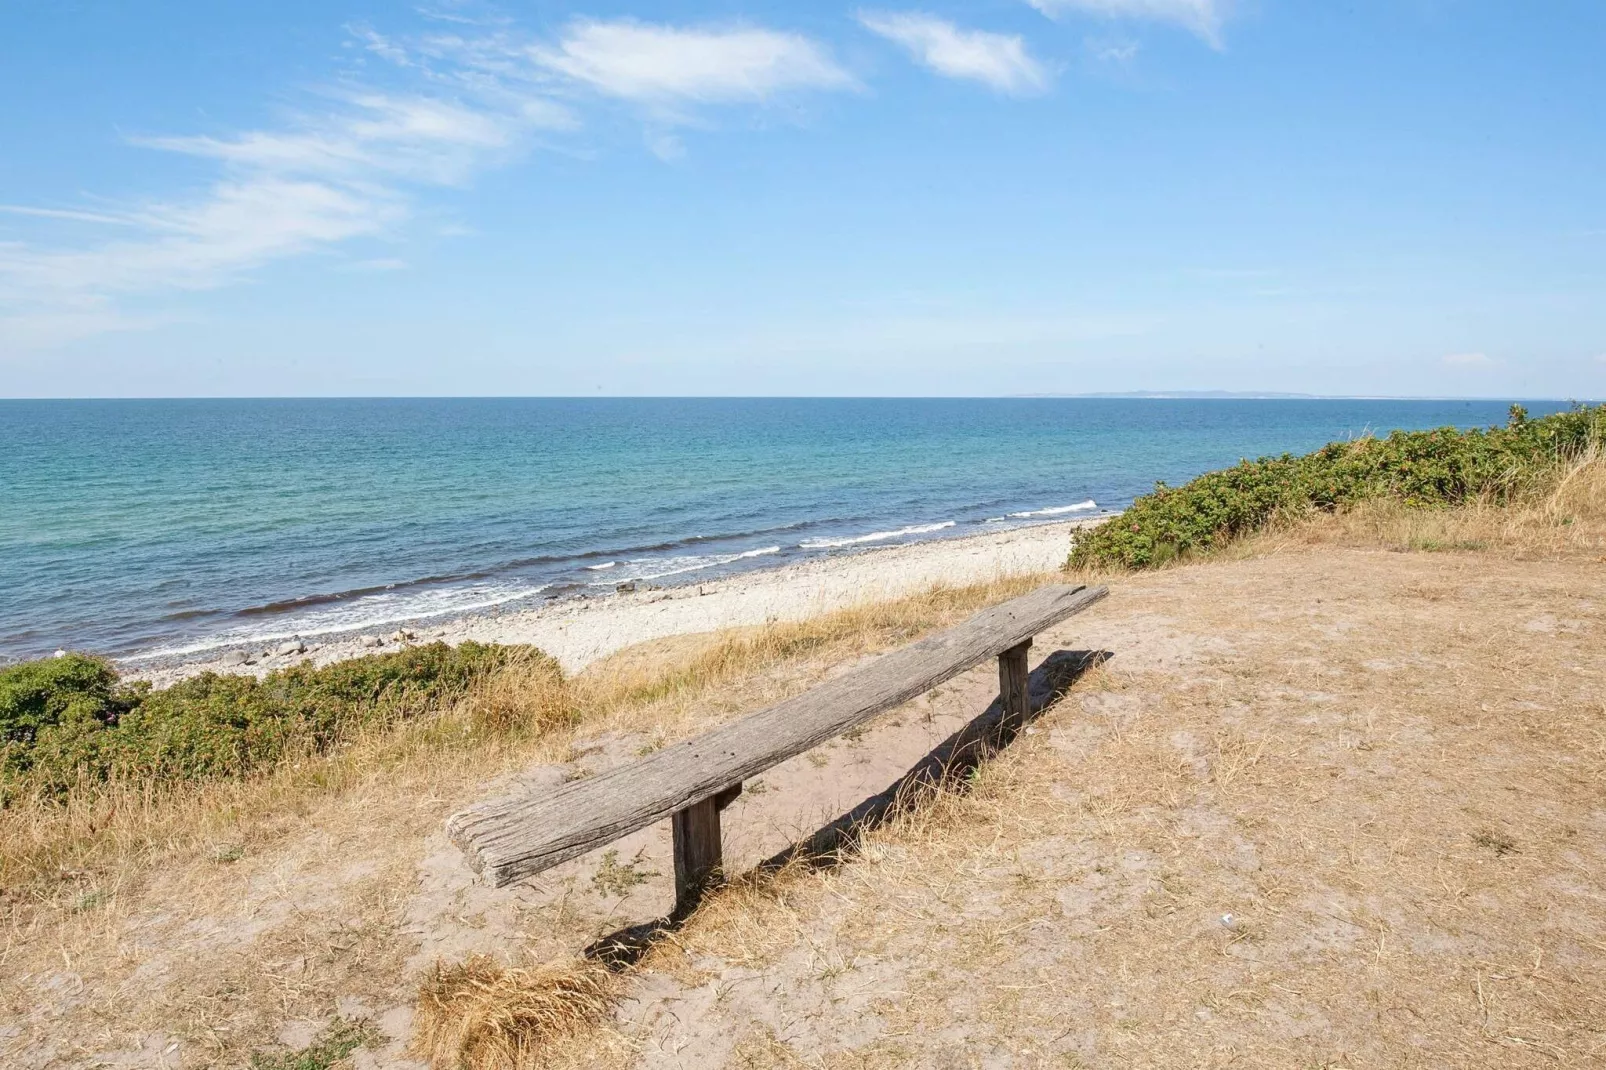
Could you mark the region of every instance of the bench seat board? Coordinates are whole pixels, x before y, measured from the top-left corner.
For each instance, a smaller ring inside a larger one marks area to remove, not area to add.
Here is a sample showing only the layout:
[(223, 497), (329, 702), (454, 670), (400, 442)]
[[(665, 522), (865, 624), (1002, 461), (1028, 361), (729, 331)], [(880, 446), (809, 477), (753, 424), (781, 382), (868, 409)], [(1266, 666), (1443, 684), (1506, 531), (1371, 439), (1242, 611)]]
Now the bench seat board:
[(639, 760), (552, 791), (489, 800), (461, 811), (447, 821), (448, 836), (464, 851), (471, 866), (497, 888), (586, 853), (720, 793), (785, 760), (828, 741), (881, 712), (897, 706), (1011, 648), (1105, 597), (1105, 587), (1053, 585), (979, 612), (961, 624), (880, 657), (797, 696), (689, 740), (673, 744)]

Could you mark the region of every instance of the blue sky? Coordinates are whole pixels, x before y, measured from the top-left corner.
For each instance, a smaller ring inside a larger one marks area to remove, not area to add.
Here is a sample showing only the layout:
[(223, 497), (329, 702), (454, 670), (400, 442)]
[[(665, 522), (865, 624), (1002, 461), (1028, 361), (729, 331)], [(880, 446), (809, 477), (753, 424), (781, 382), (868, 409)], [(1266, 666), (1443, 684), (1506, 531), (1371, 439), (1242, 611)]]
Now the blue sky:
[(1211, 389), (1407, 395), (1601, 397), (1606, 386), (1606, 8), (1597, 0), (1493, 3), (1474, 0), (986, 0), (918, 5), (749, 2), (399, 5), (288, 0), (270, 5), (77, 1), (0, 7), (0, 380), (0, 396), (715, 394), (955, 395)]

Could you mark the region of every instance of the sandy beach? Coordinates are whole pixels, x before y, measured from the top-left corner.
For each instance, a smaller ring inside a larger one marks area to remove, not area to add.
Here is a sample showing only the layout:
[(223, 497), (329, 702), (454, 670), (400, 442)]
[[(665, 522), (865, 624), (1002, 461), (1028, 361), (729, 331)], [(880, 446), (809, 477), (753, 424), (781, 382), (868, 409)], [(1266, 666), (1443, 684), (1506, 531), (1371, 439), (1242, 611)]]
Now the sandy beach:
[(599, 658), (638, 643), (670, 636), (801, 619), (857, 603), (892, 598), (941, 583), (960, 585), (1003, 576), (1052, 570), (1064, 563), (1074, 529), (1103, 521), (1099, 518), (1041, 524), (994, 533), (837, 553), (769, 570), (752, 571), (707, 582), (653, 587), (566, 601), (531, 609), (485, 613), (392, 626), (382, 632), (338, 634), (306, 641), (304, 652), (275, 653), (282, 643), (222, 649), (196, 656), (154, 660), (130, 659), (121, 666), (128, 677), (163, 686), (206, 671), (261, 674), (305, 661), (320, 664), (397, 648), (396, 631), (412, 633), (414, 643), (435, 641), (534, 644), (557, 658), (568, 672), (578, 671)]

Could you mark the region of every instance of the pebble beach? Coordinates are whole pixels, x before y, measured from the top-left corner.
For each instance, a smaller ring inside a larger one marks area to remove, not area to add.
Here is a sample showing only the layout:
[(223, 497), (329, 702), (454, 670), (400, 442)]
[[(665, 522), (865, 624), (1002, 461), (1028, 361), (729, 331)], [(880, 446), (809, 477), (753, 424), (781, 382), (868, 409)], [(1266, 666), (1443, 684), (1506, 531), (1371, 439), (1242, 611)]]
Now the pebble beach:
[(903, 596), (938, 584), (961, 585), (1005, 576), (1050, 571), (1064, 564), (1074, 530), (1104, 518), (1048, 523), (998, 532), (845, 552), (701, 583), (659, 586), (640, 585), (600, 596), (569, 599), (533, 609), (467, 614), (451, 618), (409, 622), (384, 633), (355, 633), (207, 651), (205, 656), (127, 659), (119, 666), (126, 676), (164, 686), (204, 672), (264, 674), (305, 661), (320, 665), (422, 642), (534, 644), (554, 657), (572, 673), (601, 658), (635, 644), (671, 636), (800, 619), (862, 603)]

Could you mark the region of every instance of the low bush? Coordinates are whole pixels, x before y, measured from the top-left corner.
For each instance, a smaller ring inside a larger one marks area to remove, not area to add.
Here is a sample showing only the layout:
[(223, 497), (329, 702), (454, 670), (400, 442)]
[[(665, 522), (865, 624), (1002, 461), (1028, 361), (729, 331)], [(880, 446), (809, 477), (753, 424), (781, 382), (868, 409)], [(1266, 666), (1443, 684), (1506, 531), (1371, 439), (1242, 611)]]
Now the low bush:
[(0, 805), (24, 791), (62, 797), (77, 785), (123, 779), (174, 782), (247, 775), (292, 756), (327, 752), (355, 731), (411, 718), (449, 703), (514, 660), (532, 661), (557, 676), (557, 665), (534, 648), (466, 643), (455, 647), (437, 643), (315, 667), (304, 665), (274, 671), (263, 678), (205, 673), (161, 690), (123, 682), (104, 659), (78, 654), (19, 664), (0, 671)]
[(1175, 489), (1160, 483), (1116, 518), (1078, 533), (1066, 566), (1073, 569), (1109, 567), (1138, 569), (1156, 566), (1185, 555), (1208, 551), (1259, 529), (1279, 517), (1340, 508), (1366, 500), (1390, 499), (1417, 506), (1453, 505), (1480, 499), (1504, 501), (1543, 482), (1563, 465), (1606, 441), (1606, 406), (1579, 406), (1535, 420), (1514, 404), (1507, 426), (1461, 432), (1454, 428), (1395, 432), (1386, 437), (1332, 443), (1308, 455), (1267, 457), (1205, 474)]

